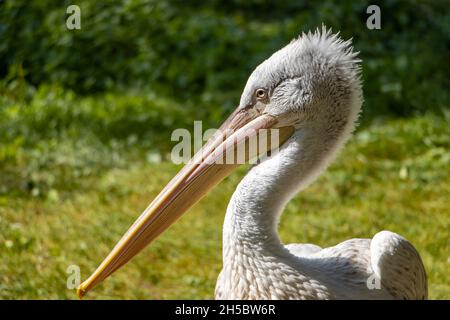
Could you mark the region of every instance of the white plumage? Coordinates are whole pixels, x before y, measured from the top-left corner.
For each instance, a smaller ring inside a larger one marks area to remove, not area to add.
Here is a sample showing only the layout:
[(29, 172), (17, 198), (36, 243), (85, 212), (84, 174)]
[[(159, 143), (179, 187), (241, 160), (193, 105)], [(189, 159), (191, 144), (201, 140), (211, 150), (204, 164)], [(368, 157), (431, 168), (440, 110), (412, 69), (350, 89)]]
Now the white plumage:
[[(313, 34), (304, 35), (276, 53), (256, 69), (250, 78), (243, 95), (244, 101), (254, 87), (266, 86), (257, 82), (268, 82), (267, 78), (287, 78), (291, 80), (282, 91), (275, 89), (271, 97), (279, 97), (280, 102), (273, 104), (278, 110), (291, 108), (294, 96), (294, 104), (302, 108), (295, 114), (296, 130), (277, 155), (252, 168), (237, 188), (228, 207), (223, 230), (223, 268), (218, 279), (215, 295), (218, 299), (427, 299), (427, 284), (425, 271), (419, 255), (412, 245), (402, 237), (389, 231), (378, 232), (372, 239), (356, 239), (348, 240), (333, 247), (322, 249), (318, 246), (310, 244), (290, 244), (285, 246), (281, 243), (276, 231), (280, 213), (289, 199), (315, 179), (334, 158), (340, 147), (345, 143), (354, 127), (362, 104), (358, 62), (349, 42), (344, 42), (324, 29)], [(300, 94), (292, 94), (291, 83)]]
[(255, 69), (245, 87), (238, 107), (221, 128), (236, 132), (230, 137), (215, 135), (162, 191), (132, 226), (90, 278), (79, 287), (78, 293), (80, 297), (127, 262), (173, 223), (211, 188), (217, 184), (237, 166), (211, 161), (245, 141), (248, 132), (277, 128), (281, 133), (281, 149), (253, 166), (237, 187), (227, 209), (223, 230), (223, 268), (218, 278), (215, 295), (218, 299), (427, 299), (427, 283), (425, 271), (420, 257), (412, 245), (402, 237), (389, 231), (378, 232), (372, 239), (354, 239), (345, 241), (333, 247), (323, 249), (313, 244), (282, 244), (277, 233), (278, 221), (285, 205), (295, 194), (308, 186), (331, 162), (350, 136), (355, 126), (362, 103), (359, 60), (349, 41), (344, 41), (324, 28), (313, 33), (304, 34), (274, 54)]

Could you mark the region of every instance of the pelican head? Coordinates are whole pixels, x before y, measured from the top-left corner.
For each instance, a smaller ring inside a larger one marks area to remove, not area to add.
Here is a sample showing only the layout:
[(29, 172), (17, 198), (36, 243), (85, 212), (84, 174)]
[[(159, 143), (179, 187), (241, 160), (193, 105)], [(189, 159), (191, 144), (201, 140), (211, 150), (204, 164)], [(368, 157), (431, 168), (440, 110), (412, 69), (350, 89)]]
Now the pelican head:
[[(351, 41), (344, 41), (337, 35), (323, 27), (313, 33), (303, 34), (275, 53), (256, 68), (250, 76), (243, 91), (239, 105), (218, 131), (178, 174), (169, 183), (129, 229), (111, 252), (92, 275), (78, 287), (78, 294), (80, 298), (89, 290), (102, 281), (127, 262), (157, 237), (212, 188), (237, 167), (237, 163), (222, 163), (218, 160), (231, 150), (235, 150), (246, 143), (252, 135), (258, 137), (263, 129), (277, 129), (280, 149), (285, 148), (294, 143), (293, 136), (305, 128), (310, 128), (315, 134), (315, 139), (309, 142), (311, 149), (335, 149), (344, 143), (354, 127), (362, 102), (362, 98), (359, 71), (359, 61), (352, 49)], [(257, 150), (258, 156), (275, 148), (271, 143)], [(327, 138), (336, 140), (331, 148), (326, 142)], [(322, 166), (328, 162), (331, 157), (327, 157), (327, 161), (322, 161)], [(232, 134), (225, 135), (221, 133), (231, 131)]]
[(361, 105), (361, 87), (359, 73), (359, 64), (360, 60), (356, 58), (357, 54), (352, 51), (351, 41), (342, 41), (338, 36), (323, 28), (322, 32), (308, 33), (303, 35), (275, 53), (268, 59), (263, 62), (253, 71), (248, 80), (241, 97), (239, 108), (243, 108), (260, 110), (278, 119), (278, 126), (293, 126), (297, 128), (310, 120), (317, 119), (325, 120), (331, 117), (342, 116), (342, 121), (353, 124)]

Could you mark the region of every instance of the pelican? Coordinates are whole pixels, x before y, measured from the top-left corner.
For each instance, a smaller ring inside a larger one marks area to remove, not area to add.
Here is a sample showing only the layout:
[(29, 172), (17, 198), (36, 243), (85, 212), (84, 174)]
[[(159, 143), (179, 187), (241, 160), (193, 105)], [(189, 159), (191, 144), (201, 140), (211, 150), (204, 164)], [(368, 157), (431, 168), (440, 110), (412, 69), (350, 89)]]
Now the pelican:
[[(251, 137), (262, 137), (263, 130), (277, 130), (278, 146), (267, 143), (257, 151), (258, 160), (238, 185), (227, 208), (223, 229), (223, 268), (219, 275), (215, 291), (215, 299), (427, 299), (427, 278), (421, 258), (411, 243), (396, 233), (384, 231), (375, 234), (372, 239), (351, 239), (326, 249), (312, 244), (283, 244), (277, 233), (277, 226), (284, 207), (293, 196), (313, 182), (327, 167), (352, 134), (357, 122), (363, 100), (360, 75), (360, 62), (350, 40), (345, 41), (324, 26), (312, 32), (304, 33), (261, 63), (251, 74), (243, 91), (238, 107), (224, 123), (220, 129), (169, 183), (129, 229), (93, 274), (78, 287), (77, 293), (80, 298), (131, 259), (165, 230), (195, 203), (236, 168), (239, 164), (217, 161), (228, 152), (248, 143)], [(233, 134), (224, 135), (227, 130)]]

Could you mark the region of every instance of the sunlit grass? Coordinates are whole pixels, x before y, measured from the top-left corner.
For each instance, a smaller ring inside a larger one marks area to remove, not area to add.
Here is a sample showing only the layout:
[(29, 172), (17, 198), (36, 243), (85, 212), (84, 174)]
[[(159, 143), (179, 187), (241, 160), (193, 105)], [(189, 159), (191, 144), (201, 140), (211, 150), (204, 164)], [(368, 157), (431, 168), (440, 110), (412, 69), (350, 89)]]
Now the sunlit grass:
[[(314, 184), (295, 198), (287, 207), (280, 224), (281, 239), (285, 242), (306, 242), (329, 246), (353, 237), (371, 237), (379, 231), (386, 229), (402, 234), (415, 245), (424, 260), (429, 279), (430, 299), (450, 299), (450, 209), (450, 149), (448, 121), (430, 115), (420, 118), (375, 124), (358, 132), (328, 171)], [(89, 176), (72, 188), (57, 189), (45, 196), (3, 195), (0, 199), (0, 299), (76, 299), (75, 291), (66, 289), (68, 265), (79, 264), (83, 280), (92, 272), (144, 208), (179, 168), (169, 163), (152, 164), (142, 161)], [(242, 169), (227, 179), (142, 253), (87, 296), (94, 299), (192, 299), (213, 298), (215, 282), (221, 267), (221, 230), (226, 206), (235, 186), (246, 171)]]

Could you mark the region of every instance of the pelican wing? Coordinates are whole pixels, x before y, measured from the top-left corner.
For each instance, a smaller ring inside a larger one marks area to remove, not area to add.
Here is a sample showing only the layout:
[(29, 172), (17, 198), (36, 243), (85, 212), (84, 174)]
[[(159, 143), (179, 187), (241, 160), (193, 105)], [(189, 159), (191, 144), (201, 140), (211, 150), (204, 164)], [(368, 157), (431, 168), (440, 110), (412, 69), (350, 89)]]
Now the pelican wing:
[(398, 299), (427, 299), (428, 294), (427, 283), (427, 278), (424, 266), (420, 257), (417, 251), (411, 243), (398, 234), (387, 231), (381, 231), (374, 236), (371, 242), (370, 248), (372, 269), (379, 278), (383, 287), (394, 297)]
[(285, 246), (288, 251), (292, 254), (296, 256), (307, 257), (322, 250), (320, 246), (312, 244), (289, 244)]

